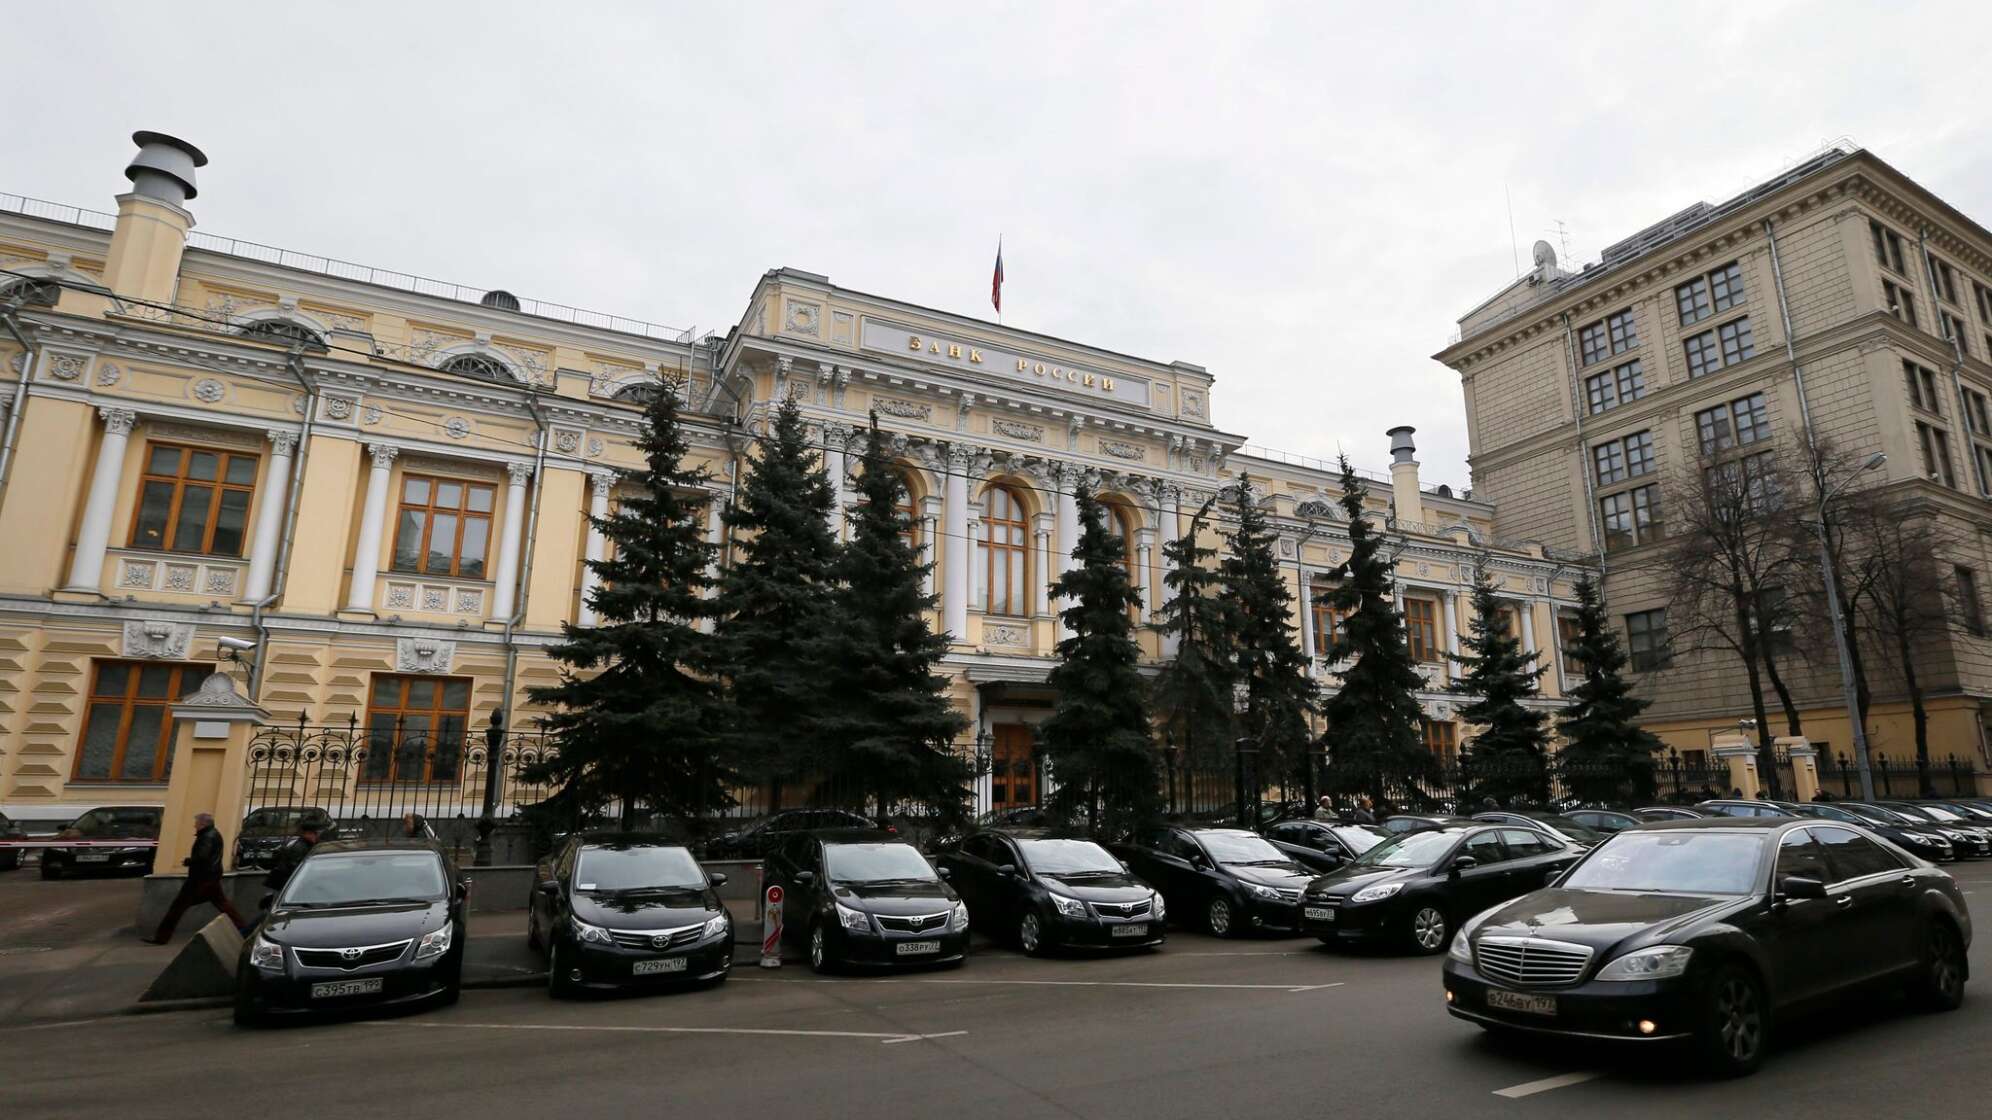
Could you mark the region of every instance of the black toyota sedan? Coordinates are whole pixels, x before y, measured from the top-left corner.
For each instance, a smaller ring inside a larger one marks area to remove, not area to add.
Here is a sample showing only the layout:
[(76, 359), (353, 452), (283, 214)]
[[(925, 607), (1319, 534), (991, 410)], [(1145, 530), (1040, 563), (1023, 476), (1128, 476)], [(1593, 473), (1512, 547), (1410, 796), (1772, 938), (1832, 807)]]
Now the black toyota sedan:
[(530, 947), (546, 955), (549, 993), (559, 999), (586, 989), (614, 989), (663, 984), (723, 981), (733, 964), (733, 929), (730, 914), (713, 889), (727, 882), (723, 874), (708, 874), (685, 847), (647, 834), (600, 832), (571, 836), (537, 868), (536, 887), (529, 899), (527, 940)]
[(969, 910), (932, 864), (916, 848), (894, 835), (874, 830), (847, 829), (791, 835), (764, 863), (764, 882), (784, 888), (784, 936), (791, 940), (800, 939), (807, 947), (811, 969), (820, 973), (834, 972), (845, 966), (959, 964), (968, 952)]
[(1166, 907), (1163, 897), (1104, 848), (1088, 839), (1039, 828), (978, 831), (936, 855), (936, 862), (967, 906), (972, 928), (1015, 942), (1026, 954), (1036, 955), (1058, 949), (1116, 949), (1151, 948), (1163, 944)]
[(1777, 1020), (1860, 986), (1907, 983), (1921, 1003), (1935, 1009), (1954, 1009), (1962, 1000), (1972, 928), (1964, 898), (1951, 877), (1854, 826), (1805, 818), (1746, 818), (1656, 824), (1611, 838), (1551, 888), (1532, 893), (1470, 921), (1454, 939), (1442, 974), (1449, 1013), (1485, 1027), (1584, 1038), (1687, 1042), (1717, 1074), (1747, 1073), (1763, 1063)]
[(875, 829), (877, 824), (857, 813), (838, 809), (800, 809), (774, 813), (746, 829), (724, 833), (708, 841), (704, 852), (707, 859), (764, 859), (780, 847), (786, 839), (797, 834), (826, 829)]
[(235, 842), (235, 865), (237, 869), (268, 868), (279, 850), (297, 833), (300, 825), (308, 821), (319, 826), (319, 842), (338, 839), (338, 824), (324, 808), (315, 806), (265, 806), (252, 811), (245, 816)]
[(164, 810), (146, 806), (105, 806), (86, 811), (61, 829), (41, 854), (40, 873), (42, 879), (57, 879), (67, 875), (108, 874), (145, 875), (153, 869)]
[(1302, 890), (1315, 873), (1297, 862), (1257, 834), (1236, 828), (1213, 826), (1169, 826), (1144, 829), (1130, 843), (1109, 846), (1140, 879), (1156, 886), (1179, 921), (1199, 921), (1217, 937), (1237, 936), (1254, 931), (1296, 931), (1299, 924), (1299, 903)]
[(237, 970), (235, 1021), (248, 1026), (272, 1016), (424, 1002), (453, 1003), (458, 997), (464, 951), (464, 905), (468, 890), (445, 855), (431, 843), (405, 841), (352, 841), (321, 842), (305, 857), (264, 916), (246, 936)]
[(1470, 823), (1408, 833), (1373, 848), (1341, 870), (1316, 879), (1307, 887), (1302, 903), (1302, 930), (1328, 944), (1359, 942), (1393, 943), (1418, 953), (1442, 952), (1454, 927), (1483, 910), (1541, 886), (1577, 861), (1583, 850), (1532, 827)]
[(1863, 815), (1844, 803), (1793, 802), (1782, 804), (1795, 815), (1835, 821), (1858, 825), (1919, 857), (1935, 862), (1950, 862), (1956, 858), (1955, 850), (1949, 840), (1939, 833), (1922, 829), (1896, 815), (1870, 811), (1872, 815)]
[(1268, 826), (1262, 831), (1267, 840), (1284, 854), (1307, 867), (1323, 872), (1335, 870), (1392, 836), (1390, 832), (1378, 826), (1315, 820), (1287, 820)]

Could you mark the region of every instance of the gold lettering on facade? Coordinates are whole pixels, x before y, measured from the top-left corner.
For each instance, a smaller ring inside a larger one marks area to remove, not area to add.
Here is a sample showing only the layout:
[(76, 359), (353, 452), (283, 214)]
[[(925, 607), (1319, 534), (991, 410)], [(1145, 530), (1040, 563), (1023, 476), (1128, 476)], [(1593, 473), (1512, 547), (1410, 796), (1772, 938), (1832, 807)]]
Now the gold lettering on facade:
[(941, 353), (938, 343), (929, 343), (928, 348), (928, 353), (937, 354)]
[(1019, 358), (1016, 363), (1017, 372), (1029, 372), (1029, 363), (1027, 359)]
[(1093, 387), (1095, 380), (1095, 376), (1091, 373), (1086, 373), (1083, 377), (1083, 385), (1086, 387)]
[(1101, 387), (1103, 391), (1112, 392), (1115, 388), (1115, 383), (1111, 377), (1103, 377), (1101, 381)]
[(948, 357), (959, 360), (962, 356), (962, 351), (960, 345), (951, 343), (948, 348)]
[(982, 355), (980, 351), (972, 348), (969, 351), (969, 360), (971, 363), (978, 364), (982, 362)]
[(1046, 368), (1045, 364), (1040, 362), (1035, 364), (1033, 368), (1034, 373), (1040, 376), (1046, 375)]
[(909, 349), (913, 351), (918, 351), (922, 349), (923, 345), (923, 341), (918, 335), (909, 336)]

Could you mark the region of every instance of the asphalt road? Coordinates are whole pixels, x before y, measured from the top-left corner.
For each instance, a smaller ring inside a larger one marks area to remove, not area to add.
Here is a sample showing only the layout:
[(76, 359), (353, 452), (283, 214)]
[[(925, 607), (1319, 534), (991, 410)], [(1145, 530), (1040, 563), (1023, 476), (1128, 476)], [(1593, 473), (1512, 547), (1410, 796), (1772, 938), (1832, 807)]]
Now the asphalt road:
[[(544, 1116), (1081, 1117), (1402, 1116), (1863, 1117), (1981, 1115), (1992, 1089), (1992, 939), (1982, 934), (1971, 952), (1975, 976), (1962, 1011), (1931, 1017), (1878, 998), (1786, 1030), (1768, 1069), (1730, 1083), (1699, 1080), (1671, 1050), (1499, 1043), (1442, 1012), (1436, 959), (1333, 952), (1299, 940), (1225, 941), (1177, 934), (1163, 952), (1128, 958), (1035, 961), (988, 946), (959, 971), (819, 981), (802, 969), (743, 970), (719, 990), (555, 1004), (538, 990), (469, 992), (455, 1008), (386, 1019), (239, 1032), (221, 1011), (128, 1016), (0, 1030), (0, 1115), (12, 1120), (93, 1115), (210, 1117), (263, 1101), (307, 1102), (313, 1115)], [(1985, 930), (1992, 929), (1992, 863), (1958, 868)]]

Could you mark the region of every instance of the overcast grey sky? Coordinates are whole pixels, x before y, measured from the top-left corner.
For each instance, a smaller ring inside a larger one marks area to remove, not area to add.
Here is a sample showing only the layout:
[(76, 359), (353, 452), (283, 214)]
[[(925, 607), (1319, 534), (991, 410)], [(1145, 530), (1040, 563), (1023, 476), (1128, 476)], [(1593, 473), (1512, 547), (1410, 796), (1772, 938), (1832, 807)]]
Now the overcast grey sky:
[(1383, 466), (1388, 426), (1415, 423), (1427, 481), (1465, 481), (1465, 430), (1456, 378), (1432, 360), (1458, 316), (1514, 276), (1506, 191), (1522, 257), (1561, 220), (1576, 260), (1698, 199), (1720, 200), (1842, 136), (1868, 147), (1978, 219), (1992, 221), (1992, 162), (1982, 48), (1992, 37), (1992, 3), (1673, 2), (1660, 4), (1012, 5), (759, 5), (83, 4), (9, 6), (11, 111), (0, 128), (0, 190), (110, 210), (134, 128), (180, 134), (211, 155), (194, 208), (202, 230), (669, 324), (724, 331), (763, 269), (789, 264), (861, 290), (985, 318), (996, 238), (1006, 236), (1008, 324), (1214, 372), (1216, 423), (1271, 447)]

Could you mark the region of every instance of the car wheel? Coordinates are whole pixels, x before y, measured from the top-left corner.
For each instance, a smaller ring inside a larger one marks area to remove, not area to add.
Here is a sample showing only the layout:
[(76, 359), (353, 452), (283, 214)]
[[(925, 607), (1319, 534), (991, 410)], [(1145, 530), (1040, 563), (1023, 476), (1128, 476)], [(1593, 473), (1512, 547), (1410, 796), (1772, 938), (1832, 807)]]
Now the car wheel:
[(827, 942), (827, 935), (821, 923), (811, 926), (808, 943), (809, 964), (813, 972), (820, 974), (830, 974), (834, 969), (834, 963), (829, 954)]
[(1962, 1004), (1967, 967), (1962, 944), (1956, 933), (1946, 921), (1933, 920), (1925, 933), (1923, 953), (1923, 971), (1917, 982), (1914, 994), (1916, 1003), (1924, 1009), (1932, 1011), (1951, 1011)]
[(40, 864), (40, 879), (45, 880), (56, 880), (61, 878), (61, 868), (53, 862), (48, 854), (44, 854)]
[(1235, 908), (1229, 899), (1220, 896), (1212, 899), (1207, 909), (1206, 917), (1208, 929), (1213, 935), (1221, 938), (1233, 936), (1235, 931), (1236, 917)]
[(548, 986), (550, 998), (563, 999), (571, 997), (574, 992), (574, 983), (564, 975), (558, 941), (550, 942), (547, 956)]
[(1018, 940), (1019, 946), (1025, 954), (1033, 956), (1041, 955), (1044, 949), (1043, 940), (1043, 928), (1041, 918), (1034, 912), (1027, 912), (1020, 921), (1018, 932)]
[(1753, 1072), (1763, 1064), (1768, 1050), (1770, 1020), (1762, 985), (1751, 972), (1734, 964), (1717, 969), (1707, 980), (1702, 1009), (1702, 1022), (1695, 1036), (1706, 1066), (1718, 1076), (1737, 1076)]
[(1447, 947), (1447, 936), (1450, 932), (1445, 914), (1436, 906), (1431, 904), (1421, 904), (1410, 916), (1407, 928), (1408, 940), (1413, 951), (1421, 955), (1429, 955), (1444, 951)]

